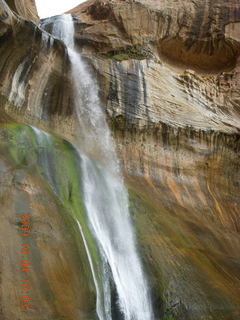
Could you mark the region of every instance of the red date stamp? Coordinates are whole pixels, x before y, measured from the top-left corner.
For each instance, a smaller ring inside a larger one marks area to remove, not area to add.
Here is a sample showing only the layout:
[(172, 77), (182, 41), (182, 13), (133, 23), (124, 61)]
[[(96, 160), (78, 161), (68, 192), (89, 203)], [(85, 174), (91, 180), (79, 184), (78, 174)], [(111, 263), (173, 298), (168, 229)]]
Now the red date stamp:
[(20, 215), (20, 234), (22, 238), (23, 242), (21, 243), (20, 252), (21, 256), (20, 265), (20, 269), (22, 273), (24, 279), (20, 281), (20, 291), (21, 289), (20, 303), (21, 307), (26, 309), (30, 307), (31, 305), (31, 299), (30, 294), (31, 284), (30, 280), (27, 279), (28, 275), (27, 273), (30, 271), (31, 266), (31, 262), (29, 256), (31, 252), (31, 250), (27, 237), (29, 237), (31, 233), (31, 217), (29, 213), (25, 213), (23, 211)]

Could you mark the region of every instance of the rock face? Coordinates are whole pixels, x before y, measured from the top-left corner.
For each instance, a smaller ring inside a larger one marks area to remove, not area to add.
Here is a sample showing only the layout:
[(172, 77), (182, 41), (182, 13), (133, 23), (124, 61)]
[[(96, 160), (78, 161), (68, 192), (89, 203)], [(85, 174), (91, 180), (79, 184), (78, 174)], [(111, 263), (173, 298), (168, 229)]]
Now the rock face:
[[(64, 134), (70, 131), (75, 132), (71, 124), (75, 119), (69, 117), (72, 113), (72, 107), (70, 81), (66, 74), (69, 67), (68, 60), (65, 54), (65, 49), (62, 43), (58, 41), (54, 41), (49, 35), (30, 21), (21, 19), (12, 12), (5, 2), (2, 2), (1, 11), (1, 58), (1, 102), (3, 117), (12, 118), (13, 121), (18, 121), (36, 125), (41, 123), (45, 128), (49, 127), (49, 122), (52, 122), (51, 127), (59, 128), (59, 132), (61, 132), (61, 126), (68, 116), (69, 120), (64, 127)], [(55, 129), (52, 130), (56, 133)]]
[(20, 16), (25, 19), (31, 20), (35, 22), (35, 23), (39, 23), (39, 17), (37, 11), (36, 5), (34, 0), (6, 0), (6, 2), (13, 11)]
[(181, 2), (177, 1), (150, 1), (146, 0), (134, 1), (122, 1), (114, 0), (110, 1), (96, 1), (88, 7), (80, 6), (70, 11), (80, 18), (79, 31), (77, 37), (81, 45), (86, 45), (97, 52), (106, 53), (113, 51), (125, 51), (126, 49), (139, 51), (139, 54), (152, 55), (157, 59), (168, 62), (179, 67), (194, 69), (209, 73), (222, 71), (230, 68), (234, 65), (239, 54), (239, 43), (236, 35), (238, 26), (240, 20), (239, 5), (238, 1), (203, 1), (199, 3), (189, 0)]
[[(74, 14), (76, 29), (76, 44), (83, 53), (91, 71), (99, 79), (100, 93), (123, 165), (130, 196), (130, 206), (136, 226), (141, 252), (150, 281), (157, 320), (164, 316), (168, 319), (187, 320), (213, 319), (220, 320), (238, 320), (240, 316), (240, 262), (239, 258), (240, 242), (239, 196), (240, 104), (240, 1), (229, 0), (205, 1), (153, 1), (149, 0), (129, 1), (112, 0), (108, 1), (89, 1), (70, 11)], [(72, 142), (76, 142), (75, 112), (72, 107), (71, 83), (68, 58), (63, 44), (33, 24), (18, 17), (1, 0), (0, 49), (0, 82), (1, 122), (17, 122), (34, 125), (56, 135), (61, 136)]]
[[(33, 320), (31, 319), (53, 320), (66, 319), (70, 320), (81, 319), (92, 319), (95, 309), (95, 294), (85, 249), (75, 220), (75, 213), (73, 207), (78, 208), (78, 213), (83, 212), (81, 203), (80, 188), (76, 179), (77, 171), (74, 167), (75, 155), (71, 146), (60, 139), (55, 139), (37, 132), (22, 124), (0, 125), (0, 168), (1, 172), (0, 185), (0, 195), (2, 211), (1, 222), (1, 286), (2, 290), (1, 299), (1, 318), (6, 320), (19, 319)], [(21, 303), (24, 296), (30, 299), (30, 308), (25, 308)], [(22, 286), (26, 279), (28, 286)], [(74, 170), (75, 182), (71, 173)], [(21, 251), (25, 247), (29, 251)], [(57, 174), (59, 169), (63, 174)], [(25, 221), (21, 218), (23, 214)]]

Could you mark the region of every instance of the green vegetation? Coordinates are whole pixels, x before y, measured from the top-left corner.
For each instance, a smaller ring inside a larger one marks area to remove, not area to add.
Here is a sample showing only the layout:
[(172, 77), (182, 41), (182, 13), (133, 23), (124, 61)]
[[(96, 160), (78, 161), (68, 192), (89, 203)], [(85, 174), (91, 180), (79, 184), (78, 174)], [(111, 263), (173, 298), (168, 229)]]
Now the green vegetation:
[(126, 47), (118, 50), (110, 51), (105, 53), (101, 53), (100, 55), (105, 58), (109, 58), (114, 60), (117, 61), (121, 61), (133, 59), (137, 60), (141, 60), (149, 58), (151, 56), (150, 52), (149, 52), (145, 50), (139, 46), (128, 46)]
[(73, 238), (79, 251), (79, 254), (84, 263), (84, 270), (85, 276), (88, 280), (89, 287), (95, 296), (95, 288), (89, 263), (81, 234), (76, 220), (80, 223), (91, 257), (100, 290), (103, 290), (101, 281), (99, 275), (99, 264), (100, 258), (98, 249), (89, 229), (87, 219), (83, 198), (81, 182), (81, 174), (80, 170), (79, 157), (75, 149), (71, 144), (64, 140), (44, 133), (40, 131), (38, 133), (29, 126), (18, 124), (5, 124), (0, 127), (0, 152), (16, 167), (23, 170), (33, 170), (38, 173), (40, 179), (42, 179), (49, 190), (50, 194), (62, 205), (66, 214), (63, 218), (66, 223), (69, 227), (69, 233)]
[(130, 58), (127, 54), (123, 53), (121, 54), (117, 54), (113, 56), (112, 57), (113, 60), (120, 61), (131, 59)]

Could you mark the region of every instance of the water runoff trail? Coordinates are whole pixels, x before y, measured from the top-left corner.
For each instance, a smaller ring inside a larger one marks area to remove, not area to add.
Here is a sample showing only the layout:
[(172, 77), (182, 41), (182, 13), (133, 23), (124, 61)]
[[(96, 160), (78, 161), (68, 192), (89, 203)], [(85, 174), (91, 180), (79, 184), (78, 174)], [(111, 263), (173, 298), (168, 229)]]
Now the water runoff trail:
[[(81, 56), (74, 48), (74, 23), (71, 15), (63, 15), (53, 18), (52, 35), (56, 38), (61, 39), (66, 45), (71, 65), (75, 107), (79, 122), (79, 128), (81, 143), (81, 151), (79, 151), (85, 204), (89, 227), (96, 241), (101, 257), (101, 267), (102, 291), (98, 287), (89, 251), (87, 251), (89, 257), (97, 294), (97, 304), (96, 309), (99, 320), (113, 320), (111, 312), (111, 288), (113, 283), (115, 288), (117, 297), (117, 305), (123, 320), (153, 320), (153, 315), (148, 287), (136, 248), (134, 232), (131, 223), (128, 205), (128, 195), (123, 183), (123, 180), (118, 161), (113, 140), (105, 118), (105, 114), (102, 109), (98, 95), (98, 87)], [(93, 158), (98, 158), (99, 162), (90, 159), (89, 154)], [(79, 223), (80, 233), (82, 231)]]

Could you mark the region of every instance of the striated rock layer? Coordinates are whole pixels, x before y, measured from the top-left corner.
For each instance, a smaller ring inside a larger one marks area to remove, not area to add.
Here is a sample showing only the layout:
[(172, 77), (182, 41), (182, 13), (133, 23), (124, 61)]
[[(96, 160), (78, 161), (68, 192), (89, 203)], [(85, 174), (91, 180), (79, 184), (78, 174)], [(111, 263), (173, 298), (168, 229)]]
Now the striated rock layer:
[(36, 5), (34, 0), (6, 0), (6, 2), (13, 11), (20, 16), (25, 19), (31, 20), (35, 22), (35, 23), (39, 23), (39, 17), (37, 11)]
[[(236, 320), (240, 319), (240, 258), (239, 180), (240, 78), (240, 1), (172, 1), (127, 1), (113, 0), (109, 1), (89, 1), (70, 11), (74, 14), (76, 29), (76, 44), (83, 53), (91, 72), (99, 79), (100, 93), (117, 146), (129, 188), (130, 204), (147, 273), (150, 281), (157, 320), (164, 315), (170, 319), (193, 320), (207, 319)], [(69, 63), (64, 46), (60, 41), (52, 39), (48, 34), (32, 23), (17, 16), (1, 1), (0, 46), (0, 84), (1, 122), (18, 122), (37, 126), (53, 134), (63, 137), (72, 142), (76, 142), (77, 129), (75, 121), (76, 117), (73, 109)], [(51, 29), (51, 19), (47, 23)]]

